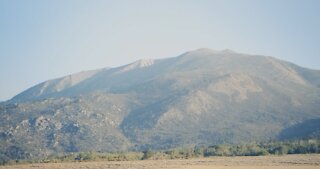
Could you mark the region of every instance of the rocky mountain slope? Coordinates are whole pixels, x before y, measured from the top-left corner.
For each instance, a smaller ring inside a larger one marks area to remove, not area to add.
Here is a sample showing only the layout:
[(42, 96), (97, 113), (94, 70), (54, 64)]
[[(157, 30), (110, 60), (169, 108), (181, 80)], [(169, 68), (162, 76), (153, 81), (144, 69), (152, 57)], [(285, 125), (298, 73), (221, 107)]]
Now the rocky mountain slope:
[[(320, 71), (300, 67), (294, 64), (270, 57), (237, 53), (229, 50), (217, 51), (209, 49), (201, 49), (185, 53), (176, 57), (157, 60), (142, 60), (120, 67), (83, 72), (52, 80), (41, 83), (19, 94), (10, 100), (0, 104), (0, 153), (2, 157), (15, 158), (28, 158), (62, 152), (91, 151), (108, 151), (162, 149), (180, 146), (207, 145), (226, 143), (238, 143), (276, 139), (287, 139), (303, 137), (319, 137), (320, 129), (319, 123), (320, 115)], [(300, 132), (291, 132), (296, 129)]]

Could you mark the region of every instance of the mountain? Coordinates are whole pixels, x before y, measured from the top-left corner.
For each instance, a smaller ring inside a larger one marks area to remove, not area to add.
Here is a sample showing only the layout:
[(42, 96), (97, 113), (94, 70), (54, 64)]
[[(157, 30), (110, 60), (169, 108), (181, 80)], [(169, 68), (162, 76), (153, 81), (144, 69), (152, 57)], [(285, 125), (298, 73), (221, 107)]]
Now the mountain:
[(7, 158), (30, 158), (64, 152), (93, 151), (119, 151), (134, 150), (163, 149), (181, 146), (210, 145), (224, 143), (230, 144), (269, 140), (319, 137), (320, 133), (319, 121), (320, 117), (320, 71), (303, 68), (294, 64), (271, 57), (256, 55), (241, 54), (230, 50), (219, 51), (208, 49), (199, 49), (194, 51), (187, 52), (177, 57), (155, 60), (142, 60), (120, 67), (86, 71), (41, 83), (19, 94), (8, 101), (0, 104), (0, 154)]

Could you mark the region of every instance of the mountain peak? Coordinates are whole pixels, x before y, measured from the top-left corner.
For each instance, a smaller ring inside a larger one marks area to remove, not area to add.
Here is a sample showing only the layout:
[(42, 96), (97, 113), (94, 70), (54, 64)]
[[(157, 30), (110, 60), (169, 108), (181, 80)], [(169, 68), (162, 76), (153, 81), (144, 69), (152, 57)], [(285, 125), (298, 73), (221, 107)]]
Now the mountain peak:
[(200, 49), (193, 50), (186, 53), (186, 54), (190, 54), (203, 55), (215, 54), (222, 53), (236, 53), (235, 51), (228, 49), (220, 50), (216, 50), (208, 48), (198, 48)]
[(121, 70), (120, 71), (120, 72), (124, 72), (135, 69), (142, 68), (150, 66), (154, 64), (154, 60), (152, 59), (141, 59), (137, 61), (127, 65), (123, 66)]
[(225, 49), (220, 52), (229, 53), (236, 53), (236, 52), (230, 49)]

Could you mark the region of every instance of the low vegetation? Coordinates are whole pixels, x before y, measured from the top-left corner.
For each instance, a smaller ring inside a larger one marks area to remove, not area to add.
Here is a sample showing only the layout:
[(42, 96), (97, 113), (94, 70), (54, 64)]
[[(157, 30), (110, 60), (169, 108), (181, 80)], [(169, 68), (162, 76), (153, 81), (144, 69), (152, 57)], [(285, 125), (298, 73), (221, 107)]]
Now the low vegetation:
[(320, 153), (320, 140), (316, 139), (311, 139), (307, 140), (286, 141), (282, 142), (277, 141), (261, 143), (255, 143), (239, 145), (229, 145), (225, 144), (212, 146), (198, 146), (186, 148), (177, 148), (164, 151), (156, 151), (132, 152), (115, 152), (107, 153), (97, 152), (89, 151), (91, 152), (72, 153), (60, 155), (53, 155), (40, 159), (14, 159), (14, 160), (6, 158), (5, 154), (0, 156), (0, 164), (3, 165), (22, 164), (31, 163), (50, 163), (71, 162), (94, 161), (123, 161), (144, 160), (151, 159), (155, 160), (162, 159), (184, 159), (201, 157), (220, 156), (255, 156), (274, 155), (297, 154), (303, 154)]

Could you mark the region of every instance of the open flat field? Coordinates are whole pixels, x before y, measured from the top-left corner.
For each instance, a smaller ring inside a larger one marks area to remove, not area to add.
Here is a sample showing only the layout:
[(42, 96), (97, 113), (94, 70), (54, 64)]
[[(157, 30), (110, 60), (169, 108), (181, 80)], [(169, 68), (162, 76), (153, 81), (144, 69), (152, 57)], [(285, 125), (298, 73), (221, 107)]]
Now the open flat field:
[(203, 158), (180, 160), (155, 160), (133, 161), (111, 162), (102, 161), (96, 162), (82, 162), (60, 163), (33, 164), (23, 165), (5, 166), (1, 166), (0, 169), (167, 169), (234, 169), (300, 169), (320, 169), (320, 153), (315, 155), (296, 155), (274, 156), (243, 157), (219, 157)]

